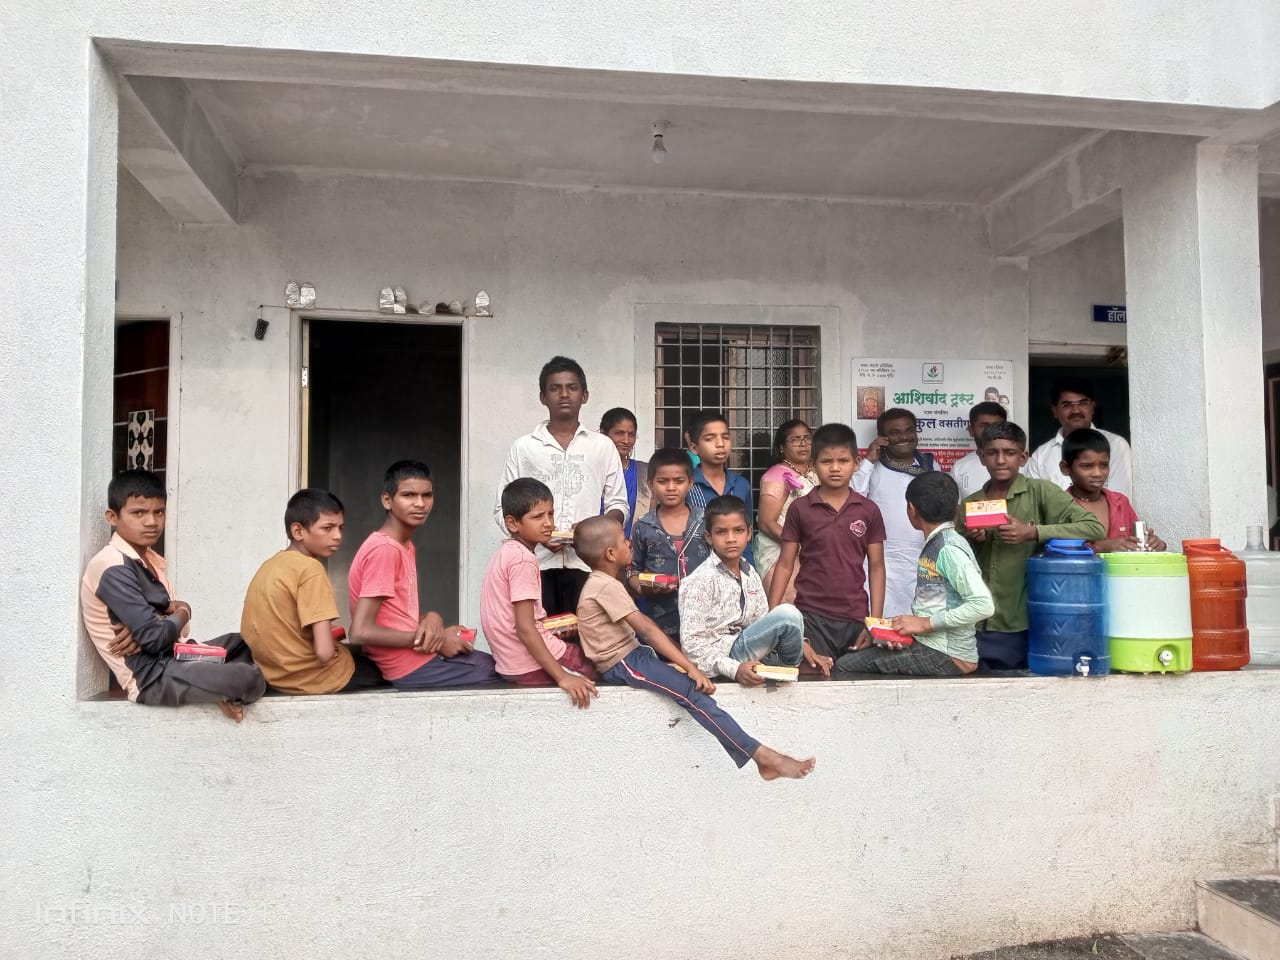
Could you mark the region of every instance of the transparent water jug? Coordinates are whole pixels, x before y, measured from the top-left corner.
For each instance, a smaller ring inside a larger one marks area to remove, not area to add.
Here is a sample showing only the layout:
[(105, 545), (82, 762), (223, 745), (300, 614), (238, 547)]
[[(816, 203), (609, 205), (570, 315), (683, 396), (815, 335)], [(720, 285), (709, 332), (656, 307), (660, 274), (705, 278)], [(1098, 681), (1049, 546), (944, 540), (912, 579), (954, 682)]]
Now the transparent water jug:
[(1248, 586), (1246, 605), (1250, 633), (1251, 663), (1258, 665), (1280, 666), (1280, 552), (1269, 551), (1265, 544), (1263, 526), (1249, 526), (1247, 547), (1237, 555), (1245, 563)]

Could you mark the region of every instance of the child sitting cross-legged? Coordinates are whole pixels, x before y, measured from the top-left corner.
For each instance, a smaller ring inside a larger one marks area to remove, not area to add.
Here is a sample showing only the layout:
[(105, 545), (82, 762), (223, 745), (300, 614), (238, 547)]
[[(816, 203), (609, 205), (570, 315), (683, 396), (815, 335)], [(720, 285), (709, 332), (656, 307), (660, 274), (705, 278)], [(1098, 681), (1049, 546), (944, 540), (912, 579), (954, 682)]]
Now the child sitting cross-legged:
[(559, 686), (578, 708), (588, 708), (592, 696), (598, 696), (595, 684), (598, 674), (577, 645), (546, 629), (540, 566), (534, 549), (550, 543), (554, 529), (555, 506), (551, 489), (534, 478), (516, 478), (503, 488), (500, 499), (504, 523), (510, 537), (504, 539), (486, 567), (481, 589), (481, 624), (501, 676), (517, 684), (532, 686)]
[(191, 703), (215, 703), (224, 715), (240, 723), (246, 705), (258, 700), (266, 691), (266, 682), (239, 633), (224, 634), (208, 642), (227, 651), (224, 662), (175, 659), (175, 644), (186, 641), (192, 616), (191, 605), (176, 598), (163, 558), (154, 548), (165, 530), (166, 492), (164, 482), (152, 472), (134, 469), (122, 472), (108, 484), (106, 519), (114, 531), (109, 543), (88, 562), (81, 584), (82, 617), (89, 637), (131, 701), (147, 705), (176, 706)]
[(973, 672), (978, 665), (975, 624), (993, 614), (995, 606), (967, 540), (955, 531), (954, 521), (959, 499), (957, 483), (947, 473), (931, 472), (915, 476), (905, 490), (907, 517), (912, 526), (926, 537), (918, 560), (916, 584), (911, 614), (892, 617), (893, 630), (914, 638), (914, 643), (869, 647), (842, 655), (835, 664), (838, 671), (925, 676), (956, 676)]
[(804, 620), (797, 608), (784, 602), (769, 610), (760, 577), (742, 557), (752, 535), (746, 502), (732, 495), (713, 498), (704, 509), (704, 520), (712, 555), (680, 585), (679, 598), (681, 637), (684, 650), (704, 673), (734, 679), (748, 687), (763, 684), (766, 679), (754, 670), (758, 663), (797, 667), (804, 655)]
[[(578, 607), (579, 635), (584, 649), (606, 681), (665, 694), (677, 702), (716, 739), (740, 768), (752, 760), (765, 780), (805, 777), (815, 766), (814, 758), (799, 760), (780, 754), (747, 735), (710, 695), (716, 690), (710, 679), (676, 647), (654, 621), (640, 612), (619, 577), (631, 562), (631, 549), (620, 524), (610, 517), (596, 517), (579, 522), (574, 531), (574, 550), (593, 570), (583, 588)], [(659, 654), (672, 662), (665, 664)]]

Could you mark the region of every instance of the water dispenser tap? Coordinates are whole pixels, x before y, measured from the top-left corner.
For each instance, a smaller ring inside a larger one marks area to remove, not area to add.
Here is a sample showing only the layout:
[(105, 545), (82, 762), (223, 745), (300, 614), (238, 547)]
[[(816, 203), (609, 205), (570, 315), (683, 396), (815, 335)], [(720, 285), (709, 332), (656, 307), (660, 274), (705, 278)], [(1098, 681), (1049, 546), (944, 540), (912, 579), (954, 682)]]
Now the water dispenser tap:
[(1168, 649), (1164, 649), (1159, 652), (1158, 657), (1159, 662), (1164, 666), (1169, 666), (1173, 660), (1173, 652)]
[(1082, 655), (1075, 666), (1076, 672), (1083, 676), (1087, 677), (1090, 672), (1091, 657), (1086, 655)]

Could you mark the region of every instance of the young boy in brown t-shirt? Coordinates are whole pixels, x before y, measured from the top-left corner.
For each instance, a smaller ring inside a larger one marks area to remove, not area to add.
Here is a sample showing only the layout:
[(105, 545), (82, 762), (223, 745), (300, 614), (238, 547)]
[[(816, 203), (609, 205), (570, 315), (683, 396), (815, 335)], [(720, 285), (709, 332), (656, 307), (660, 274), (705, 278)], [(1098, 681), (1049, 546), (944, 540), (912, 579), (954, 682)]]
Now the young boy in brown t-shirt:
[(296, 695), (326, 694), (379, 685), (383, 682), (377, 665), (336, 639), (332, 628), (338, 616), (335, 595), (321, 560), (330, 558), (341, 546), (345, 511), (340, 500), (326, 489), (306, 488), (295, 493), (287, 503), (284, 520), (290, 545), (264, 562), (248, 585), (242, 613), (241, 633), (270, 686), (279, 692)]
[[(583, 648), (606, 681), (664, 693), (685, 708), (697, 722), (714, 735), (739, 768), (754, 760), (763, 779), (804, 778), (814, 767), (815, 759), (798, 760), (779, 753), (748, 736), (710, 696), (716, 685), (694, 665), (652, 620), (640, 612), (619, 577), (631, 562), (631, 550), (620, 523), (606, 515), (579, 522), (574, 531), (574, 550), (592, 569), (582, 590), (577, 610), (579, 638)], [(676, 666), (660, 660), (659, 652)], [(638, 635), (650, 645), (641, 644)]]

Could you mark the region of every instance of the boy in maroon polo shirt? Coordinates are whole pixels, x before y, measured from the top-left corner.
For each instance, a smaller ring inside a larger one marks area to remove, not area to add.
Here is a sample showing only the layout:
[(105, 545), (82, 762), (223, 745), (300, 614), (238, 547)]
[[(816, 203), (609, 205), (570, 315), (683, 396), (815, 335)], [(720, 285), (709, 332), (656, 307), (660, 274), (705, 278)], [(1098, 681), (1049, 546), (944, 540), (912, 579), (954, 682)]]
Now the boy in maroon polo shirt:
[(782, 533), (783, 546), (768, 596), (770, 609), (780, 602), (801, 549), (805, 559), (796, 580), (796, 604), (804, 618), (807, 662), (829, 677), (833, 661), (848, 651), (865, 648), (871, 642), (864, 623), (866, 616), (882, 616), (885, 591), (884, 542), (886, 538), (882, 515), (875, 503), (849, 488), (858, 464), (858, 448), (854, 430), (843, 424), (826, 424), (813, 433), (812, 462), (820, 484), (794, 503), (788, 512)]

